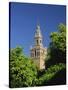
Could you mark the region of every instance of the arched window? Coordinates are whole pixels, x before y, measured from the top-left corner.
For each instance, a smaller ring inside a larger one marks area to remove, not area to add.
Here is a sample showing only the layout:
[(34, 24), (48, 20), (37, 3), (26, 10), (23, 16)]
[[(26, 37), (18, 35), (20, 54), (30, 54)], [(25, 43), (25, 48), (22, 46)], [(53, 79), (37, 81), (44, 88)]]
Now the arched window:
[(38, 40), (36, 40), (37, 44), (38, 46)]
[(35, 51), (35, 58), (36, 56), (36, 49)]

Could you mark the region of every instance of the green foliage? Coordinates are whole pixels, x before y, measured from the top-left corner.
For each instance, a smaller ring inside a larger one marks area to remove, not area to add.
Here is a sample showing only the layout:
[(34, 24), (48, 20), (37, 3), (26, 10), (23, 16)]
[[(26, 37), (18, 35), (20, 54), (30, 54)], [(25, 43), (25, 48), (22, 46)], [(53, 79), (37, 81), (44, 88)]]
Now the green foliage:
[(16, 48), (11, 50), (10, 53), (10, 87), (13, 87), (11, 88), (16, 87), (21, 87), (25, 86), (23, 87), (28, 86), (35, 86), (36, 85), (37, 77), (37, 71), (36, 67), (30, 58), (25, 57), (23, 53), (22, 55), (22, 49), (20, 47), (16, 47)]
[(59, 24), (58, 28), (58, 32), (52, 32), (50, 36), (51, 40), (51, 41), (50, 45), (48, 49), (48, 53), (46, 61), (46, 65), (47, 69), (50, 65), (52, 65), (60, 63), (66, 63), (66, 28), (64, 24)]
[(50, 36), (52, 41), (52, 43), (51, 41), (52, 47), (57, 48), (62, 51), (65, 52), (66, 48), (66, 28), (64, 24), (60, 24), (58, 27), (58, 32), (52, 32)]
[[(52, 78), (60, 71), (64, 69), (65, 69), (65, 64), (59, 63), (59, 64), (51, 66), (47, 69), (43, 75), (39, 78), (38, 85), (48, 85), (53, 83), (49, 83), (51, 79), (52, 82)], [(55, 80), (54, 82), (56, 82)], [(58, 77), (58, 76), (57, 75), (57, 77)], [(64, 76), (63, 75), (63, 77), (64, 77)], [(60, 78), (59, 77), (59, 79), (60, 79)]]
[(64, 68), (62, 69), (55, 74), (48, 82), (49, 85), (62, 85), (66, 84), (66, 68)]

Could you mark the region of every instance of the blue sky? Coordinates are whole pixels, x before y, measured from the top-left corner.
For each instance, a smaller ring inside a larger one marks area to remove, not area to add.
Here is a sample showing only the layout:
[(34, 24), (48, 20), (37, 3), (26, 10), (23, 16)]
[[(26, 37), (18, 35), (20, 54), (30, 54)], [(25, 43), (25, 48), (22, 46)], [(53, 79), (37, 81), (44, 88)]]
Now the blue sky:
[(34, 36), (36, 29), (37, 24), (39, 21), (41, 29), (41, 30), (43, 37), (43, 43), (44, 47), (48, 47), (50, 41), (50, 37), (49, 37), (51, 32), (57, 31), (57, 27), (59, 23), (63, 23), (66, 24), (66, 7), (62, 5), (63, 6), (57, 5), (52, 5), (40, 4), (36, 4), (16, 3), (12, 2), (11, 4), (10, 15), (10, 46), (11, 48), (15, 48), (16, 46), (20, 46), (24, 48), (24, 53), (27, 55), (29, 55), (30, 51), (30, 46), (34, 45)]

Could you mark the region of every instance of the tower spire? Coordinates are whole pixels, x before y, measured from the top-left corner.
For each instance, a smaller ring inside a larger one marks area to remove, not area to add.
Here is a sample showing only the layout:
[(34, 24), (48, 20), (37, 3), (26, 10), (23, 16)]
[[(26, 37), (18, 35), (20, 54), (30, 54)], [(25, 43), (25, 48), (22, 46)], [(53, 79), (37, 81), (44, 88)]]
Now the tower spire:
[(40, 27), (40, 25), (38, 21), (36, 28), (35, 37), (42, 37)]
[(40, 28), (40, 24), (38, 23), (36, 27), (35, 38), (35, 45), (40, 45), (41, 47), (42, 43), (42, 36)]

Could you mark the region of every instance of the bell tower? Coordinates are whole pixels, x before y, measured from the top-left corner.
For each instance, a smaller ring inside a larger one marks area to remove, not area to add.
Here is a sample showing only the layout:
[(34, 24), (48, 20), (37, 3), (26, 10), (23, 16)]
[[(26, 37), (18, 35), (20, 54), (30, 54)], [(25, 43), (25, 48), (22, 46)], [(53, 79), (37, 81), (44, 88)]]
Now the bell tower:
[(34, 37), (34, 44), (35, 42), (34, 46), (30, 49), (30, 55), (35, 64), (37, 65), (38, 69), (45, 69), (45, 61), (47, 50), (47, 49), (43, 47), (43, 42), (42, 44), (43, 38), (41, 32), (40, 26), (39, 23), (36, 27), (36, 31)]

